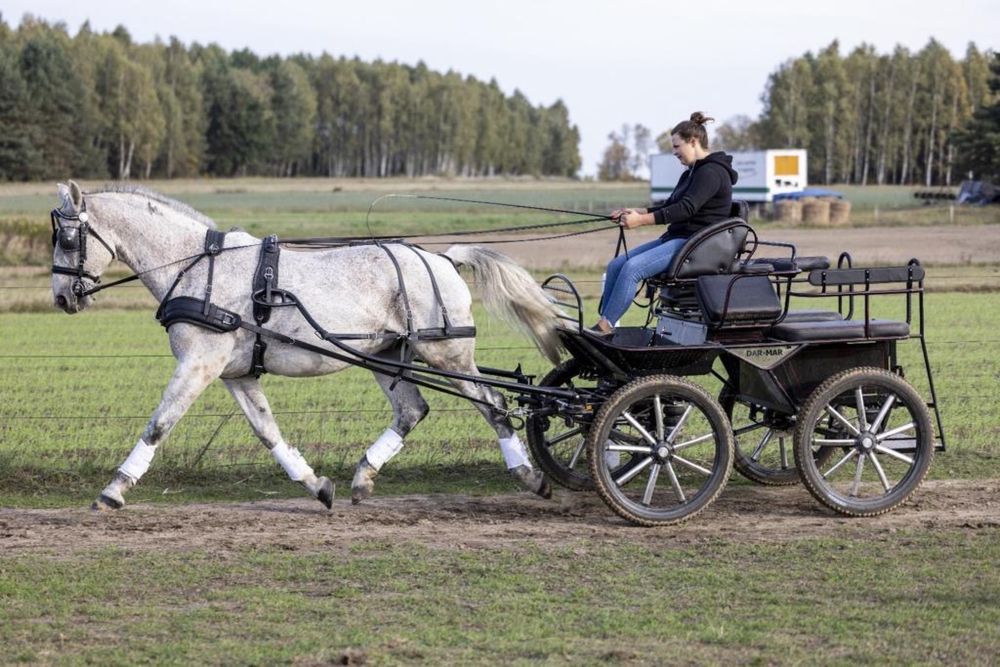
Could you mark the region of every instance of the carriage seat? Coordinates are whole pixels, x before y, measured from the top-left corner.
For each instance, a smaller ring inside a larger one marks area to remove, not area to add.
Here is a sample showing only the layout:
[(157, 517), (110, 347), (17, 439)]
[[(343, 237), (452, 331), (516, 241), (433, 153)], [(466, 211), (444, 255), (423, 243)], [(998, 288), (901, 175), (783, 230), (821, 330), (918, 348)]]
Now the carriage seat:
[[(771, 336), (776, 339), (791, 342), (801, 342), (831, 340), (856, 340), (865, 338), (865, 320), (843, 320), (810, 321), (783, 321), (771, 329)], [(887, 320), (874, 320), (869, 320), (869, 338), (905, 338), (909, 336), (909, 326), (906, 322)]]
[[(799, 310), (790, 310), (782, 317), (783, 306), (769, 278), (762, 276), (745, 276), (736, 278), (730, 275), (702, 276), (697, 279), (696, 297), (707, 322), (714, 327), (727, 325), (770, 324), (778, 321), (782, 324), (809, 322), (843, 321), (843, 316), (836, 311), (807, 309)], [(729, 302), (727, 306), (727, 291)]]
[(654, 278), (659, 282), (668, 282), (712, 274), (733, 273), (739, 268), (738, 257), (743, 250), (749, 233), (751, 229), (746, 221), (749, 214), (748, 203), (741, 201), (733, 201), (730, 218), (708, 226), (698, 231), (690, 237), (676, 254), (664, 272)]
[(698, 277), (695, 293), (705, 321), (713, 328), (729, 326), (746, 326), (770, 324), (778, 320), (782, 313), (783, 308), (769, 278), (765, 276), (747, 275), (708, 275)]
[(647, 280), (648, 293), (652, 298), (658, 290), (659, 309), (691, 311), (698, 309), (694, 281), (698, 276), (732, 274), (740, 268), (740, 258), (752, 230), (746, 221), (749, 211), (748, 204), (739, 201), (733, 203), (731, 218), (713, 224), (700, 230), (690, 237), (675, 255), (664, 272)]

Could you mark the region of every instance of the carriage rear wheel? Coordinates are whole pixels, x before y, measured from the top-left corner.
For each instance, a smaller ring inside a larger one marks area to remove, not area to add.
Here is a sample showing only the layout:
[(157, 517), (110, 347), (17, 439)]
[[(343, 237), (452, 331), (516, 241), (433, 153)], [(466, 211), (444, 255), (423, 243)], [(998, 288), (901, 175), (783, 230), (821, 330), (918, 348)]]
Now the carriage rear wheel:
[[(650, 526), (675, 524), (687, 520), (711, 504), (724, 487), (732, 468), (733, 436), (729, 423), (717, 402), (703, 389), (684, 379), (667, 375), (656, 375), (635, 380), (615, 392), (599, 411), (588, 434), (588, 458), (592, 477), (599, 494), (617, 514), (636, 524)], [(609, 463), (609, 455), (630, 455), (629, 464), (613, 467)]]
[[(776, 486), (789, 486), (800, 483), (800, 476), (794, 461), (793, 433), (795, 425), (795, 416), (782, 414), (737, 396), (725, 386), (719, 394), (719, 402), (732, 424), (734, 435), (734, 468), (747, 479), (763, 485)], [(821, 464), (833, 454), (833, 449), (823, 448), (816, 452), (816, 457), (822, 457)]]
[[(819, 386), (803, 405), (795, 433), (795, 459), (804, 483), (812, 495), (824, 505), (842, 514), (853, 516), (874, 516), (891, 510), (906, 500), (918, 487), (923, 480), (933, 457), (934, 437), (927, 405), (915, 390), (901, 377), (880, 368), (856, 368), (835, 375)], [(834, 454), (821, 462), (817, 452), (827, 448)]]
[[(536, 463), (553, 481), (569, 489), (576, 491), (593, 489), (593, 485), (586, 460), (586, 437), (590, 424), (562, 415), (530, 415), (526, 422), (527, 444)], [(580, 380), (580, 364), (573, 358), (558, 365), (540, 380), (539, 386), (563, 388), (592, 387), (596, 382), (586, 383)]]

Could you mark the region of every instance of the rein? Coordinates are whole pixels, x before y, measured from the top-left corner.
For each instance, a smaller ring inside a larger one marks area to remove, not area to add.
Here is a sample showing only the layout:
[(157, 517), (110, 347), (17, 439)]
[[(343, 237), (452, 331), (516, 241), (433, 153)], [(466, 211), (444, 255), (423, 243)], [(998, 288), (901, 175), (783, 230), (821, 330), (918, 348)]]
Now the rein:
[[(89, 224), (85, 198), (77, 215), (68, 215), (59, 209), (53, 209), (50, 213), (53, 249), (57, 245), (65, 251), (78, 253), (76, 267), (52, 265), (51, 273), (76, 277), (71, 289), (79, 299), (109, 288), (140, 279), (143, 275), (186, 262), (192, 262), (178, 273), (169, 292), (168, 296), (187, 272), (207, 256), (214, 261), (214, 256), (226, 251), (263, 245), (266, 241), (222, 248), (207, 248), (202, 252), (147, 269), (102, 285), (100, 277), (86, 271), (87, 248), (86, 243), (88, 236), (93, 236), (108, 250), (113, 261), (119, 258), (113, 248)], [(448, 201), (588, 216), (577, 220), (502, 228), (459, 231), (439, 234), (319, 237), (288, 238), (277, 242), (282, 245), (321, 247), (335, 247), (373, 241), (404, 241), (408, 239), (441, 236), (470, 236), (550, 228), (614, 220), (610, 215), (599, 215), (573, 210), (510, 203), (425, 195), (389, 194), (376, 198), (369, 207), (366, 222), (376, 203), (387, 198), (404, 198)], [(522, 239), (499, 239), (478, 241), (483, 244), (515, 243), (557, 239), (599, 232), (618, 227), (619, 233), (616, 256), (624, 249), (627, 256), (623, 227), (617, 224), (581, 231)], [(452, 241), (429, 241), (424, 245), (441, 245)], [(65, 226), (62, 221), (75, 221), (79, 223), (76, 227)], [(92, 282), (92, 287), (86, 288), (84, 278)]]

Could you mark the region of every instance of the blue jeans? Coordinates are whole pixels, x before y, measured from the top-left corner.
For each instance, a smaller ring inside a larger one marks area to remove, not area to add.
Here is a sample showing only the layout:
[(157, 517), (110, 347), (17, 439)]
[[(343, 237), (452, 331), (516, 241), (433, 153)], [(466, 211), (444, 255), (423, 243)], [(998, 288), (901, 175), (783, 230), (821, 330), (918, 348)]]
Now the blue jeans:
[(624, 315), (633, 300), (637, 286), (640, 281), (665, 271), (676, 252), (683, 246), (687, 239), (676, 238), (667, 240), (657, 239), (646, 243), (628, 252), (628, 258), (623, 254), (615, 258), (607, 265), (604, 290), (602, 297), (600, 314), (613, 324)]

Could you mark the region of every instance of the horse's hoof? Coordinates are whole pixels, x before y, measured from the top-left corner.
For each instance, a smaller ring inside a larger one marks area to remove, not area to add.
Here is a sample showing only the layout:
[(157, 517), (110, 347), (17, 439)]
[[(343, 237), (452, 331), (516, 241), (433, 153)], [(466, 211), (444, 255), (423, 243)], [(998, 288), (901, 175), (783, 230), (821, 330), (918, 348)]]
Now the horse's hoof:
[(352, 504), (358, 504), (372, 495), (374, 488), (374, 479), (378, 471), (368, 463), (367, 458), (362, 458), (358, 465), (355, 475), (352, 482)]
[(535, 470), (526, 465), (521, 465), (509, 470), (510, 474), (520, 483), (523, 488), (536, 494), (543, 498), (547, 499), (551, 498), (552, 493), (550, 485), (544, 474), (540, 471)]
[(551, 499), (552, 495), (552, 490), (551, 486), (548, 481), (543, 475), (542, 479), (541, 484), (536, 492), (538, 495), (544, 499)]
[(91, 506), (91, 510), (101, 512), (105, 511), (118, 510), (124, 506), (124, 501), (121, 497), (115, 498), (105, 493), (101, 493)]
[(332, 509), (332, 505), (335, 492), (335, 485), (328, 477), (320, 477), (320, 485), (316, 495), (316, 498), (328, 509)]

